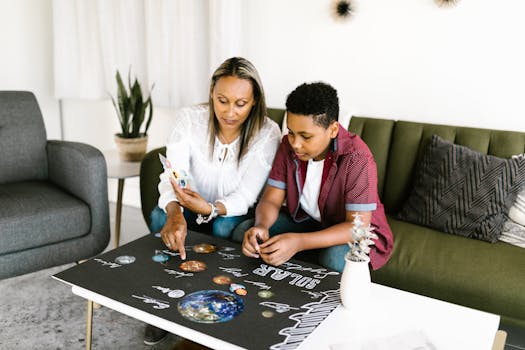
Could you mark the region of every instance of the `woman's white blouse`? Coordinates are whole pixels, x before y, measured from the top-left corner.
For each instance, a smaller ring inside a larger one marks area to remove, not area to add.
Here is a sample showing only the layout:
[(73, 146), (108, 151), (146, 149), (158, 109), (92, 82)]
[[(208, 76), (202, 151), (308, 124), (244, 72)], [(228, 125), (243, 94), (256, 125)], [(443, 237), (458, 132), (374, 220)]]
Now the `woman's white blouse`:
[[(246, 152), (237, 165), (237, 160), (239, 149), (239, 138), (227, 145), (221, 143), (218, 138), (215, 139), (213, 159), (210, 155), (209, 138), (208, 132), (209, 110), (207, 105), (199, 105), (181, 109), (177, 112), (174, 122), (174, 128), (169, 138), (167, 146), (167, 157), (173, 169), (178, 170), (185, 170), (190, 176), (190, 188), (196, 191), (208, 202), (221, 202), (226, 208), (227, 216), (237, 216), (246, 214), (249, 208), (254, 205), (267, 179), (281, 136), (280, 129), (276, 123), (267, 117), (261, 130), (251, 141)], [(158, 206), (166, 211), (167, 203), (178, 200), (169, 182), (169, 173), (163, 172), (160, 176)]]

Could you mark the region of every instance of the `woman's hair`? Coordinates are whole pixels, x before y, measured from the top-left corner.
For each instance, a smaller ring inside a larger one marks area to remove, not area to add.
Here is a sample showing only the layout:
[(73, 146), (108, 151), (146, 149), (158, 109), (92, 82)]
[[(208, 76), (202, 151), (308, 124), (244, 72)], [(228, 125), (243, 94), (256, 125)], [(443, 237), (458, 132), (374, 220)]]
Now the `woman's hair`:
[(244, 58), (240, 57), (232, 57), (223, 62), (215, 71), (211, 78), (210, 86), (209, 109), (210, 113), (209, 118), (209, 132), (210, 154), (213, 155), (215, 138), (219, 131), (219, 124), (215, 116), (212, 94), (214, 88), (218, 80), (223, 77), (231, 76), (250, 81), (252, 86), (255, 103), (252, 107), (249, 115), (241, 127), (238, 161), (247, 151), (249, 143), (262, 127), (267, 113), (267, 109), (265, 100), (265, 96), (261, 80), (257, 71), (251, 62)]
[(339, 102), (336, 90), (329, 84), (321, 82), (316, 82), (312, 83), (304, 83), (298, 87), (288, 95), (286, 102), (286, 107), (287, 111), (296, 114), (312, 117), (315, 124), (327, 128), (334, 122), (338, 120), (339, 110)]

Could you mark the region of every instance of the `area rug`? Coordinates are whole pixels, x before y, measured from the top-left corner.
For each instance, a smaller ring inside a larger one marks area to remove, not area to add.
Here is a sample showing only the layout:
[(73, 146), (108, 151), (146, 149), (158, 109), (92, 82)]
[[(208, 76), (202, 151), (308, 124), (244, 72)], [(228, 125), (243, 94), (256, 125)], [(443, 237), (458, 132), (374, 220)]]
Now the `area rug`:
[[(85, 349), (86, 300), (73, 294), (69, 286), (52, 278), (51, 276), (74, 265), (65, 265), (0, 281), (0, 349), (14, 350), (19, 349)], [(146, 346), (143, 342), (144, 323), (119, 313), (106, 307), (101, 307), (94, 310), (93, 319), (93, 334), (92, 349), (154, 349), (159, 350), (172, 349), (178, 338), (170, 334), (166, 339), (154, 346)]]

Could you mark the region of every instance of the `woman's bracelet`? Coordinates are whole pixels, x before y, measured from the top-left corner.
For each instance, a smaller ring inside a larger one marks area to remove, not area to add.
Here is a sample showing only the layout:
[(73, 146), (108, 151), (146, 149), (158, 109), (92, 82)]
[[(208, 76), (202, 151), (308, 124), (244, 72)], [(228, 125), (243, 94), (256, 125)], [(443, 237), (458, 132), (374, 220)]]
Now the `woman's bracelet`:
[(218, 216), (218, 209), (215, 205), (215, 204), (210, 202), (208, 203), (211, 207), (211, 213), (207, 216), (203, 216), (202, 214), (198, 214), (196, 219), (196, 223), (199, 225), (203, 223), (207, 223), (211, 221), (213, 219)]

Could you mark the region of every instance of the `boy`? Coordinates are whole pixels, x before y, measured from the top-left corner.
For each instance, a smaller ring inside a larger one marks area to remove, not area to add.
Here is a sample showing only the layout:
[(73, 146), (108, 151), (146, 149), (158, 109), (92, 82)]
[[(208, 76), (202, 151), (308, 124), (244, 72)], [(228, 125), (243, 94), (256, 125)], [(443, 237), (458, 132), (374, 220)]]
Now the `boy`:
[[(336, 90), (328, 84), (318, 82), (300, 85), (288, 97), (286, 102), (288, 135), (284, 136), (274, 161), (264, 193), (256, 209), (255, 225), (245, 232), (243, 242), (243, 253), (250, 257), (261, 257), (266, 263), (277, 266), (287, 261), (300, 251), (322, 248), (319, 256), (321, 265), (340, 271), (344, 268), (344, 256), (349, 248), (347, 243), (351, 241), (351, 230), (353, 226), (354, 214), (358, 213), (365, 226), (370, 223), (378, 237), (370, 252), (370, 263), (373, 269), (381, 268), (389, 259), (393, 246), (393, 237), (377, 192), (377, 174), (375, 161), (369, 149), (359, 136), (350, 133), (338, 123), (339, 103)], [(287, 206), (281, 211), (285, 198)]]

